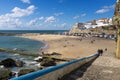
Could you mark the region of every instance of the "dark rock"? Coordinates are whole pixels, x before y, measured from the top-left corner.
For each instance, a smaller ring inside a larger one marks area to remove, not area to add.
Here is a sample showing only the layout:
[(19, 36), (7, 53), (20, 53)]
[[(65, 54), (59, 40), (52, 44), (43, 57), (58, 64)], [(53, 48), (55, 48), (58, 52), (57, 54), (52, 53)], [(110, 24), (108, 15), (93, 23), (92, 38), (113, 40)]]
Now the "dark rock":
[(58, 62), (61, 61), (70, 61), (65, 59), (64, 59), (52, 58), (53, 60)]
[(41, 61), (41, 66), (45, 66), (46, 67), (51, 66), (55, 66), (56, 64), (54, 60), (52, 58), (48, 57), (49, 58), (44, 58), (42, 62)]
[(16, 66), (15, 61), (13, 59), (9, 58), (8, 59), (2, 60), (0, 63), (2, 65), (4, 65), (4, 67), (11, 67)]
[(35, 71), (34, 69), (22, 69), (18, 72), (18, 76), (24, 75)]
[(0, 69), (0, 80), (7, 80), (12, 77), (12, 73), (10, 69), (7, 69), (4, 68)]
[(16, 66), (17, 67), (21, 67), (25, 64), (23, 63), (25, 62), (18, 60), (15, 62)]
[(0, 61), (0, 65), (3, 65), (2, 61), (1, 63)]
[(62, 55), (60, 53), (54, 52), (50, 55)]
[(24, 62), (19, 60), (16, 61), (10, 58), (8, 58), (6, 59), (1, 61), (0, 64), (1, 65), (3, 65), (5, 67), (22, 67), (24, 64)]

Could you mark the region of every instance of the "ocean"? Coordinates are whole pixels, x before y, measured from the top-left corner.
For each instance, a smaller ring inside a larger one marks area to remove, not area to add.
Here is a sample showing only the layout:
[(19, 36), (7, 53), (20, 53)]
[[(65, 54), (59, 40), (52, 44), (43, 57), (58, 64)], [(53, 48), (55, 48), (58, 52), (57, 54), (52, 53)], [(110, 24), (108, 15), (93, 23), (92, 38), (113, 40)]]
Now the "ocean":
[(27, 52), (33, 53), (37, 53), (40, 47), (44, 47), (45, 44), (42, 42), (38, 41), (25, 38), (10, 36), (0, 36), (0, 48), (12, 49), (16, 49), (14, 48), (18, 49), (23, 50)]
[[(4, 36), (0, 36), (0, 48), (11, 49), (16, 49), (14, 48), (18, 49), (23, 50), (27, 52), (35, 54), (38, 53), (40, 48), (45, 46), (45, 43), (38, 41), (25, 38), (16, 37), (12, 36), (6, 36), (2, 35)], [(68, 30), (0, 30), (0, 33), (15, 34), (31, 33), (35, 33), (46, 34), (60, 34)], [(4, 59), (9, 57), (9, 55), (7, 55), (7, 53), (4, 55)], [(3, 57), (0, 53), (0, 60), (3, 59), (2, 57)]]
[[(2, 35), (1, 37), (0, 35), (0, 48), (11, 49), (18, 49), (23, 50), (30, 53), (31, 54), (38, 54), (40, 48), (45, 46), (45, 43), (38, 41), (25, 38), (18, 37), (12, 36), (6, 36)], [(29, 56), (25, 56), (14, 54), (12, 54), (4, 52), (0, 52), (0, 61), (8, 58), (11, 58), (15, 60), (18, 59), (23, 61), (27, 63), (28, 64), (21, 68), (36, 68), (35, 67), (37, 68), (37, 66), (33, 65), (34, 64), (30, 65), (30, 63), (34, 62), (34, 58)], [(60, 34), (66, 31), (67, 30), (0, 30), (0, 33), (15, 34), (29, 33), (33, 33), (48, 34)], [(20, 68), (16, 67), (12, 68), (13, 71), (18, 71)], [(36, 64), (38, 64), (37, 62)]]
[[(45, 43), (38, 41), (33, 40), (25, 38), (16, 37), (12, 36), (0, 36), (0, 48), (11, 49), (16, 49), (14, 48), (18, 49), (23, 50), (27, 52), (35, 54), (38, 53), (40, 48), (45, 46)], [(15, 34), (31, 33), (35, 33), (46, 34), (59, 34), (64, 32), (67, 30), (0, 30), (0, 33)], [(0, 53), (0, 60), (4, 59), (10, 57), (12, 57), (10, 56), (14, 54), (7, 55), (9, 54), (5, 53), (4, 56), (4, 58), (3, 57)]]
[(47, 34), (59, 34), (67, 31), (69, 30), (0, 30), (0, 33), (15, 33), (19, 34), (26, 33), (34, 33)]

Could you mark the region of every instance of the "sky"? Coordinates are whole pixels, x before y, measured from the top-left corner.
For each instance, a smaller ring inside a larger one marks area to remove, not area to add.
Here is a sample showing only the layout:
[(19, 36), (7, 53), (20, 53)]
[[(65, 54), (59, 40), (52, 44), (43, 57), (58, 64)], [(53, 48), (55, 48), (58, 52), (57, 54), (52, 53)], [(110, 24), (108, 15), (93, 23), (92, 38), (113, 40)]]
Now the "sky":
[(72, 26), (73, 25), (78, 22), (85, 22), (93, 20), (97, 20), (101, 18), (112, 18), (114, 13), (114, 8), (116, 1), (117, 0), (0, 0), (0, 30), (67, 30), (71, 28)]

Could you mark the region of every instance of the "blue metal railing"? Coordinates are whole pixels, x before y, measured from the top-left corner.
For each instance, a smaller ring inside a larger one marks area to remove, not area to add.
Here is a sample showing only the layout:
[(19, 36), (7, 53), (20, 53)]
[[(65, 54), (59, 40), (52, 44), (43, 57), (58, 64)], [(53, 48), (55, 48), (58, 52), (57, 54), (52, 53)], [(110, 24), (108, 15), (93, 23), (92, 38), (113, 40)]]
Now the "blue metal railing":
[(19, 77), (10, 79), (11, 80), (33, 80), (44, 75), (57, 70), (72, 64), (86, 59), (99, 55), (97, 54), (93, 54), (93, 55), (86, 57), (85, 57), (78, 59), (68, 62), (64, 63), (65, 64), (60, 64), (56, 66), (49, 67), (45, 69), (34, 72), (24, 75), (20, 76)]

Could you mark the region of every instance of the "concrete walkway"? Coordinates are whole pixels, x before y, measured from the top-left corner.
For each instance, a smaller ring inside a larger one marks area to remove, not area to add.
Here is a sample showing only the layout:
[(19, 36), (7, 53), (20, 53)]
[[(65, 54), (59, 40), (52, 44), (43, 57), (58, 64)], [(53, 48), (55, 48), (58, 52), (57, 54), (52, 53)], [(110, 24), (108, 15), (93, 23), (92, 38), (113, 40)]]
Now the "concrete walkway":
[(91, 63), (86, 64), (78, 69), (63, 77), (61, 80), (120, 80), (120, 60), (119, 60), (115, 58), (115, 54), (114, 53), (106, 52), (108, 51), (104, 52), (103, 56), (98, 57), (94, 62), (89, 62)]

